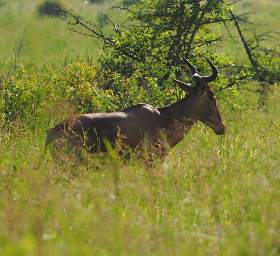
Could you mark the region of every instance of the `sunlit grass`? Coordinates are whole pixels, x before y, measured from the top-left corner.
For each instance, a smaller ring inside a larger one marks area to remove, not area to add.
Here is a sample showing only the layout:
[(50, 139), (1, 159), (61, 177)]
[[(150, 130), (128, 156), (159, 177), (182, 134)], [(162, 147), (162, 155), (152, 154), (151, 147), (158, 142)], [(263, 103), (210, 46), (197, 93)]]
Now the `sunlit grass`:
[(134, 161), (126, 164), (114, 164), (109, 160), (102, 163), (102, 168), (96, 169), (97, 160), (90, 161), (88, 164), (74, 168), (69, 165), (61, 166), (52, 161), (48, 153), (44, 155), (44, 129), (40, 128), (37, 133), (16, 125), (11, 129), (11, 135), (2, 140), (0, 162), (1, 173), (0, 186), (0, 249), (3, 255), (121, 255), (125, 254), (142, 255), (191, 255), (219, 254), (228, 255), (275, 255), (279, 254), (280, 202), (279, 170), (280, 134), (280, 120), (278, 111), (280, 91), (275, 87), (274, 93), (270, 95), (267, 108), (261, 111), (256, 111), (256, 102), (250, 93), (245, 93), (244, 99), (250, 100), (251, 108), (236, 110), (226, 105), (222, 106), (224, 118), (228, 127), (228, 134), (222, 138), (217, 136), (210, 130), (202, 125), (197, 125), (181, 143), (173, 149), (164, 163), (158, 163), (155, 168), (146, 169), (143, 164)]

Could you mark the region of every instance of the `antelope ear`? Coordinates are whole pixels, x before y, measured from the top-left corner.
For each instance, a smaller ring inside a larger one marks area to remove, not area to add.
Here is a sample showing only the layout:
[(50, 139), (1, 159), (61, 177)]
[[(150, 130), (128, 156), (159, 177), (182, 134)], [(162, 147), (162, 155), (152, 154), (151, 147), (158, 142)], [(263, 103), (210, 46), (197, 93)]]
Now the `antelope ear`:
[(194, 92), (194, 87), (190, 86), (192, 85), (188, 83), (188, 84), (185, 83), (179, 80), (175, 79), (174, 80), (180, 88), (181, 89), (188, 93), (190, 93)]

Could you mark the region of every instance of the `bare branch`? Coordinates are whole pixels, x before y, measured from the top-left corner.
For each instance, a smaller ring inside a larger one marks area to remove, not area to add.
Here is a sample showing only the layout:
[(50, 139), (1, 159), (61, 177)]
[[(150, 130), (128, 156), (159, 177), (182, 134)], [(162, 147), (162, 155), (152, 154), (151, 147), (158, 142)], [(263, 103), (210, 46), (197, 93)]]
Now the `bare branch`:
[(206, 45), (210, 45), (214, 43), (222, 40), (222, 37), (218, 37), (213, 39), (208, 40), (204, 40), (200, 42), (198, 41), (199, 42), (195, 42), (195, 45), (190, 49), (192, 50), (196, 48), (202, 47), (202, 46)]
[(274, 55), (275, 56), (280, 57), (280, 52), (272, 49), (262, 48), (260, 48), (260, 50), (266, 53), (270, 53)]
[(112, 6), (112, 9), (122, 10), (126, 11), (130, 11), (130, 8), (122, 6)]
[(232, 40), (235, 40), (233, 35), (231, 33), (226, 23), (227, 22), (223, 22), (223, 24), (225, 28), (226, 29), (229, 36)]
[(231, 88), (235, 86), (237, 86), (237, 85), (236, 81), (229, 81), (229, 83), (224, 87), (219, 89), (218, 92)]
[(114, 23), (113, 22), (108, 16), (109, 15), (104, 14), (101, 10), (100, 15), (101, 15), (111, 24), (114, 29), (115, 32), (120, 35), (121, 33), (121, 31), (120, 31), (118, 26)]
[[(94, 37), (97, 38), (102, 39), (105, 44), (108, 44), (113, 45), (114, 43), (111, 37), (105, 36), (101, 29), (99, 28), (95, 25), (93, 25), (83, 19), (79, 16), (70, 11), (64, 10), (60, 10), (59, 15), (60, 13), (59, 17), (65, 21), (68, 25), (73, 26), (77, 26), (84, 30), (85, 30), (91, 33), (93, 38)], [(88, 33), (85, 33), (72, 28), (70, 29), (75, 32), (83, 35), (90, 36)]]
[[(207, 20), (203, 23), (206, 25), (216, 23), (220, 23), (224, 22), (222, 23), (229, 21), (234, 21), (234, 19), (241, 20), (245, 22), (247, 21), (243, 19), (242, 18), (242, 17), (247, 15), (250, 13), (242, 13), (242, 14), (232, 17), (231, 17), (224, 19), (219, 19), (221, 18), (217, 19)], [(253, 24), (253, 23), (248, 21), (247, 23)]]
[(232, 2), (231, 2), (227, 5), (229, 6), (233, 5), (243, 0), (237, 0)]
[(246, 70), (250, 70), (251, 68), (247, 66), (237, 65), (228, 64), (226, 65), (219, 66), (220, 71), (222, 69), (240, 69), (238, 70), (242, 69)]
[(231, 10), (228, 11), (233, 19), (234, 23), (236, 27), (241, 40), (244, 48), (249, 59), (251, 64), (254, 69), (257, 69), (257, 65), (255, 59), (254, 59), (249, 45), (245, 38), (238, 22), (238, 20), (235, 16)]

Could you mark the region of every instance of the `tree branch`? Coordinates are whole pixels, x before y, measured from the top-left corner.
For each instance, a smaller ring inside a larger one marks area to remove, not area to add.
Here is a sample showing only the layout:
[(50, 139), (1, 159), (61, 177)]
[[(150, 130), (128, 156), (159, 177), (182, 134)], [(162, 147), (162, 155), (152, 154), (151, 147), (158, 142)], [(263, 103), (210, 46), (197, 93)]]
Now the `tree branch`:
[[(109, 37), (104, 34), (100, 28), (99, 28), (95, 25), (93, 25), (83, 19), (79, 16), (70, 11), (64, 10), (60, 10), (59, 15), (60, 18), (65, 21), (68, 25), (73, 26), (79, 26), (92, 34), (92, 37), (102, 39), (105, 44), (114, 45), (113, 39)], [(90, 36), (89, 34), (70, 28), (75, 32), (83, 35)]]

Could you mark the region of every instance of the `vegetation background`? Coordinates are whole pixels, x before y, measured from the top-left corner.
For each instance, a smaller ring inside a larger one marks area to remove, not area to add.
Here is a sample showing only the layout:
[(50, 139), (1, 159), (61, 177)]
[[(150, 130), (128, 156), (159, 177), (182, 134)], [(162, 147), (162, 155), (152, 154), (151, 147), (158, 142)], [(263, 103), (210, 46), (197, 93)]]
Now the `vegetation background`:
[[(0, 254), (5, 255), (173, 255), (280, 255), (280, 119), (279, 115), (280, 95), (279, 84), (270, 85), (267, 96), (259, 93), (260, 83), (248, 81), (240, 91), (232, 90), (217, 94), (221, 111), (228, 129), (227, 135), (221, 138), (201, 124), (196, 125), (179, 145), (174, 148), (163, 163), (157, 163), (155, 168), (148, 170), (134, 159), (125, 165), (120, 162), (93, 156), (86, 165), (73, 168), (70, 163), (63, 166), (56, 164), (44, 150), (44, 143), (46, 130), (72, 113), (92, 111), (109, 111), (119, 109), (143, 101), (160, 106), (181, 96), (179, 90), (162, 89), (157, 87), (156, 79), (149, 79), (149, 91), (137, 87), (138, 73), (126, 79), (114, 77), (114, 88), (101, 87), (103, 77), (97, 73), (97, 60), (103, 53), (102, 42), (70, 32), (65, 23), (53, 17), (38, 15), (38, 6), (44, 1), (18, 0), (0, 0), (0, 192)], [(253, 22), (264, 25), (256, 27), (258, 31), (277, 30), (280, 26), (280, 6), (277, 0), (244, 0), (235, 5), (237, 12), (250, 11)], [(85, 18), (97, 23), (107, 32), (111, 31), (100, 15), (100, 11), (109, 14), (112, 20), (122, 22), (124, 13), (111, 7), (122, 2), (112, 1), (95, 3), (84, 1), (59, 1), (64, 6), (74, 10)], [(218, 49), (242, 65), (247, 61), (243, 48), (235, 42), (227, 42)]]

